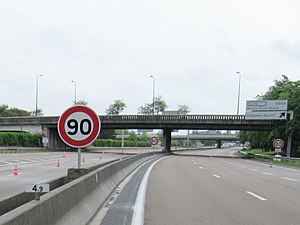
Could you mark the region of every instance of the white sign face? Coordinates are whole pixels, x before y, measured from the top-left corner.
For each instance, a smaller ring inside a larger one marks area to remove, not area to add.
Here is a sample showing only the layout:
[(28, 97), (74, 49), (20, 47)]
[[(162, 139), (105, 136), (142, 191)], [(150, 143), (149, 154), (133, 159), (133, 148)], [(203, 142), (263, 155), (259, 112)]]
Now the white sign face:
[(247, 101), (246, 102), (246, 112), (249, 111), (282, 111), (287, 110), (288, 102), (287, 100), (257, 100), (259, 101), (253, 100), (249, 100)]
[(246, 112), (245, 119), (248, 120), (286, 120), (287, 118), (287, 112), (285, 111), (260, 111), (262, 112), (256, 111)]
[(26, 192), (35, 193), (42, 193), (49, 192), (50, 188), (49, 189), (49, 184), (26, 184), (25, 186), (25, 190)]

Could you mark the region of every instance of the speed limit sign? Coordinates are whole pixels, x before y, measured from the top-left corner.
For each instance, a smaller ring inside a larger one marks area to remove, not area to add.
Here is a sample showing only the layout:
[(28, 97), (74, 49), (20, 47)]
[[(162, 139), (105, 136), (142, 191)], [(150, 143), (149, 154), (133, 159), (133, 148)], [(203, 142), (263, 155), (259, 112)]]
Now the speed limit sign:
[(281, 139), (276, 139), (275, 141), (274, 139), (273, 146), (275, 150), (277, 149), (281, 151), (281, 150), (284, 146), (284, 141)]
[(151, 140), (149, 140), (151, 145), (156, 145), (160, 142), (159, 141), (158, 137), (154, 136), (149, 139)]
[(62, 140), (67, 144), (72, 147), (79, 148), (87, 146), (93, 142), (98, 136), (100, 131), (101, 125), (100, 120), (97, 114), (93, 110), (88, 107), (84, 106), (73, 106), (64, 112), (59, 119), (58, 126), (58, 132)]

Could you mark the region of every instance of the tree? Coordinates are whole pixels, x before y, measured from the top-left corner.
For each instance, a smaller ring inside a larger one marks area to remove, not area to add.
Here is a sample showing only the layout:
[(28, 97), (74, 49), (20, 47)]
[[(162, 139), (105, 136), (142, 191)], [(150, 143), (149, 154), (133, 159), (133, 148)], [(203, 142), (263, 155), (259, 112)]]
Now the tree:
[(87, 106), (88, 104), (88, 102), (83, 100), (80, 100), (76, 102), (76, 106), (77, 105)]
[(1, 106), (0, 104), (0, 117), (7, 117), (24, 116), (30, 116), (30, 112), (28, 112), (28, 111), (16, 108), (15, 107), (11, 108), (7, 105), (6, 104), (2, 104)]
[(30, 112), (31, 115), (34, 116), (43, 116), (44, 115), (42, 111), (42, 109), (37, 109), (37, 111), (35, 110)]
[(127, 107), (123, 100), (115, 100), (113, 104), (109, 105), (109, 107), (110, 108), (106, 109), (106, 114), (109, 115), (118, 115)]
[(185, 115), (191, 111), (190, 107), (187, 105), (178, 105), (178, 111), (180, 115)]
[(163, 111), (168, 107), (165, 101), (162, 96), (159, 96), (154, 98), (154, 108), (153, 106), (153, 102), (151, 103), (147, 103), (143, 106), (140, 106), (138, 109), (138, 113), (141, 114), (149, 114), (147, 115), (154, 114), (158, 114)]
[(288, 136), (291, 136), (293, 140), (293, 148), (292, 153), (293, 155), (297, 154), (296, 150), (300, 143), (300, 81), (290, 81), (287, 76), (283, 75), (281, 80), (275, 80), (274, 82), (275, 84), (271, 86), (265, 94), (256, 96), (258, 100), (288, 100), (288, 109), (294, 111), (294, 119), (287, 122), (279, 126), (275, 129), (270, 132), (241, 132), (241, 136), (243, 137), (243, 141), (250, 141), (252, 146), (256, 147), (267, 148), (271, 149), (272, 143), (276, 138), (280, 138), (286, 140)]
[[(115, 100), (113, 104), (109, 105), (109, 107), (110, 108), (106, 109), (106, 114), (109, 115), (118, 115), (126, 108), (126, 104), (122, 101), (124, 100)], [(107, 130), (102, 129), (100, 132), (100, 138), (109, 138), (114, 139), (115, 137), (115, 130), (111, 130), (105, 129)]]

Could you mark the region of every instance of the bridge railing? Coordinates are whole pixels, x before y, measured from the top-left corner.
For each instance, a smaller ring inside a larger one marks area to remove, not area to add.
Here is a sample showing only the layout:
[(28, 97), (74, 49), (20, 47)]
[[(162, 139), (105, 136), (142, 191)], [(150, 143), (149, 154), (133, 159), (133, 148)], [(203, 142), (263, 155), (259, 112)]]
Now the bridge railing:
[(139, 121), (144, 122), (190, 122), (211, 121), (241, 121), (245, 120), (245, 116), (243, 115), (178, 115), (127, 115), (114, 115), (110, 116), (100, 116), (101, 120), (104, 122), (113, 121), (111, 122), (131, 121), (135, 122)]

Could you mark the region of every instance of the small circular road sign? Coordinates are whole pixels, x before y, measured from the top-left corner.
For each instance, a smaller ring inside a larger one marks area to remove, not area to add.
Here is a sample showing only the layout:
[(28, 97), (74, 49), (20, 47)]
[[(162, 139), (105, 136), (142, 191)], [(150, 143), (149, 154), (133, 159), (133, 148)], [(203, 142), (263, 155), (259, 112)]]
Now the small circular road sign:
[(284, 141), (281, 139), (276, 139), (275, 141), (274, 139), (273, 145), (274, 149), (282, 149), (284, 146)]
[(62, 140), (67, 144), (72, 147), (79, 148), (87, 146), (93, 142), (98, 136), (100, 131), (101, 125), (100, 120), (97, 114), (93, 110), (88, 107), (84, 106), (73, 106), (64, 112), (59, 119), (58, 126), (58, 132)]
[(154, 136), (149, 139), (151, 145), (156, 145), (160, 142), (159, 141), (158, 137)]

